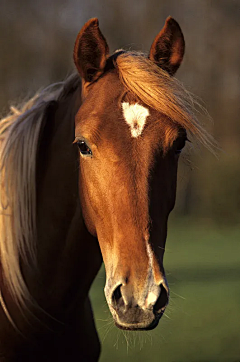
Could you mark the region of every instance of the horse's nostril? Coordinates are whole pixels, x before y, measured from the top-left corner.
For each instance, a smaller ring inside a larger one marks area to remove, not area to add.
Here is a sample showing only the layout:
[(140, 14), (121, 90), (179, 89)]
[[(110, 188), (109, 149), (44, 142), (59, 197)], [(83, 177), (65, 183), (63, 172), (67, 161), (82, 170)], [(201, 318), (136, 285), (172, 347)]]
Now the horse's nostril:
[(117, 286), (113, 292), (112, 297), (112, 302), (113, 306), (114, 306), (118, 305), (120, 301), (122, 298), (121, 288), (122, 284), (121, 284)]
[(159, 312), (167, 306), (169, 297), (168, 296), (168, 292), (165, 287), (164, 287), (162, 283), (160, 286), (160, 294), (153, 308), (154, 312)]

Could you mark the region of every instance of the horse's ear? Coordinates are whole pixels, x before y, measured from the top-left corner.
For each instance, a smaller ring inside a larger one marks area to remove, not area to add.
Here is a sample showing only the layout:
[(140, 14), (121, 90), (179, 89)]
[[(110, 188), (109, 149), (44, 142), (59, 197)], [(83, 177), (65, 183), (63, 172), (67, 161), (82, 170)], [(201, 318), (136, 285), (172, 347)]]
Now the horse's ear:
[(149, 59), (157, 63), (160, 67), (166, 71), (171, 75), (174, 75), (181, 63), (184, 55), (185, 45), (184, 38), (180, 27), (178, 23), (172, 18), (168, 17), (163, 28), (153, 41), (150, 51), (149, 55)]
[(93, 18), (88, 21), (81, 30), (78, 35), (75, 43), (74, 52), (74, 61), (77, 68), (81, 76), (86, 82), (90, 82), (95, 80), (100, 76), (104, 69), (109, 51), (108, 45), (106, 41), (99, 28), (99, 23), (97, 18)]

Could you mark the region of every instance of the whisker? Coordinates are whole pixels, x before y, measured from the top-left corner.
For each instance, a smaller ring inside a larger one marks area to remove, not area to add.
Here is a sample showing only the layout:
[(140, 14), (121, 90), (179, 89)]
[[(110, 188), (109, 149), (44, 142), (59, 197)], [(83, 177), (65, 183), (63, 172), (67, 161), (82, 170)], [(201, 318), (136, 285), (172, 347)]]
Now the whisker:
[(117, 350), (118, 349), (118, 345), (120, 333), (120, 331), (118, 331), (117, 334), (117, 339), (115, 343), (114, 342), (114, 346)]
[(103, 337), (102, 342), (104, 343), (105, 340), (111, 329), (112, 330), (114, 326), (114, 322), (112, 325), (108, 326), (108, 328), (104, 336)]
[(186, 298), (180, 295), (175, 292), (171, 291), (171, 293), (175, 294), (176, 296), (184, 300), (186, 300)]
[(164, 316), (170, 320), (172, 320), (166, 313), (165, 311)]

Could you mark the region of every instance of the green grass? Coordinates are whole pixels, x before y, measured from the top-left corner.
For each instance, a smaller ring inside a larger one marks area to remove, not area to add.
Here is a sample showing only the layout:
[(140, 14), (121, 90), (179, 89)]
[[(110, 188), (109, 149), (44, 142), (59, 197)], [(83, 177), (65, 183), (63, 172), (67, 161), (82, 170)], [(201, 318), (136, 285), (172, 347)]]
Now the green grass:
[(102, 343), (101, 362), (135, 361), (162, 362), (240, 362), (240, 228), (214, 227), (205, 221), (189, 222), (187, 219), (170, 223), (164, 263), (170, 288), (171, 301), (164, 316), (155, 330), (150, 332), (122, 332), (114, 326), (105, 300), (103, 291), (105, 280), (104, 268), (101, 270), (93, 285), (91, 295), (97, 327)]

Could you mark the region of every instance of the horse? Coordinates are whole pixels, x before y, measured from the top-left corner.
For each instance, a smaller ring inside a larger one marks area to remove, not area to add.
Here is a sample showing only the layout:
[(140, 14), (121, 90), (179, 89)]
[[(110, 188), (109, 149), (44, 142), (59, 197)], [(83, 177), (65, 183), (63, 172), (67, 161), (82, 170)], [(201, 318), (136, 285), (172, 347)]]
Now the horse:
[(110, 55), (108, 45), (99, 27), (98, 18), (90, 19), (79, 32), (74, 49), (74, 60), (77, 71), (64, 81), (48, 87), (20, 107), (12, 107), (9, 115), (0, 121), (1, 208), (0, 217), (0, 361), (8, 362), (25, 361), (98, 361), (101, 349), (88, 294), (90, 287), (104, 261), (106, 274), (105, 296), (116, 326), (125, 330), (150, 330), (156, 327), (166, 308), (169, 300), (169, 289), (163, 265), (168, 216), (175, 204), (178, 159), (189, 137), (194, 136), (207, 147), (211, 148), (211, 138), (195, 118), (193, 98), (174, 77), (182, 61), (185, 47), (183, 34), (177, 22), (170, 16), (152, 44), (148, 56), (138, 52), (119, 50)]

